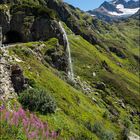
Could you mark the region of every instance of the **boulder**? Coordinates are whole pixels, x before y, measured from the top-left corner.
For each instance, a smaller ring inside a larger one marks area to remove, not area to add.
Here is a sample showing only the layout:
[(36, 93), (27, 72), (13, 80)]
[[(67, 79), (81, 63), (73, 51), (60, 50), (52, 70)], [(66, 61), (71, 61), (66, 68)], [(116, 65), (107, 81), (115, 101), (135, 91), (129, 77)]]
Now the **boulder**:
[(23, 75), (23, 70), (18, 66), (20, 65), (12, 65), (11, 68), (11, 79), (13, 86), (15, 90), (15, 92), (20, 93), (25, 87), (25, 82), (26, 84), (25, 79)]
[(125, 55), (121, 50), (116, 47), (109, 47), (109, 50), (114, 53), (119, 57), (123, 59), (127, 58), (126, 57)]
[(102, 82), (98, 82), (100, 83), (96, 83), (96, 88), (104, 91), (106, 87), (106, 84)]

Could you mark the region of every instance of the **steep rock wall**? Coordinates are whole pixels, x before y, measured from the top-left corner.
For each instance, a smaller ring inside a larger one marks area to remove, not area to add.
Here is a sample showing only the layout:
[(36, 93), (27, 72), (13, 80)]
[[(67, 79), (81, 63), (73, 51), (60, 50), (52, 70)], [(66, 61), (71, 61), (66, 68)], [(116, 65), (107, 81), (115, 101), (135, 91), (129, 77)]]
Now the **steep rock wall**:
[[(9, 9), (10, 13), (10, 23), (9, 20), (9, 16), (6, 10), (0, 10), (0, 26), (2, 26), (3, 30), (3, 36), (6, 38), (3, 38), (4, 43), (5, 42), (7, 37), (7, 33), (11, 31), (12, 31), (16, 32), (22, 36), (22, 42), (35, 41), (39, 41), (37, 40), (44, 41), (45, 41), (49, 39), (50, 38), (54, 37), (59, 39), (60, 44), (64, 45), (63, 34), (60, 28), (59, 24), (56, 19), (49, 16), (46, 10), (45, 12), (44, 9), (37, 8), (35, 7), (31, 8), (27, 6), (27, 7), (23, 5), (17, 6), (18, 5), (14, 6), (13, 6)], [(39, 13), (36, 12), (38, 11)]]

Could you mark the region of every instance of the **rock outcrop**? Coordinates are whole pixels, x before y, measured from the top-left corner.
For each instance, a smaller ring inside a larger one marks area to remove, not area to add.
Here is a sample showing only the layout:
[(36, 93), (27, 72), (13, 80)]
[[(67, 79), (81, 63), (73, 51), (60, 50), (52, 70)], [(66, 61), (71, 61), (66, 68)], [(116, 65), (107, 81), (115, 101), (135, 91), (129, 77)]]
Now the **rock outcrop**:
[[(64, 45), (63, 37), (63, 34), (60, 28), (59, 24), (54, 16), (55, 15), (52, 10), (51, 10), (46, 7), (32, 6), (31, 7), (24, 5), (15, 5), (10, 7), (6, 6), (6, 9), (1, 9), (0, 12), (0, 27), (1, 25), (3, 29), (3, 33), (4, 39), (3, 37), (3, 42), (7, 44), (9, 43), (22, 42), (34, 41), (38, 40), (45, 41), (49, 39), (50, 38), (54, 37), (59, 39), (60, 44)], [(11, 34), (14, 34), (16, 40), (11, 38)], [(10, 20), (9, 22), (9, 18), (10, 16)]]
[(1, 49), (2, 54), (3, 52), (3, 58), (1, 55), (0, 60), (0, 97), (2, 100), (6, 100), (10, 98), (12, 98), (16, 96), (15, 91), (13, 87), (13, 85), (11, 81), (11, 73), (10, 66), (6, 59), (7, 55), (7, 51), (5, 49)]
[(140, 140), (140, 136), (139, 136), (133, 132), (131, 131), (128, 137), (128, 140)]
[(11, 68), (11, 79), (13, 86), (15, 90), (15, 92), (19, 93), (20, 92), (25, 88), (25, 85), (26, 81), (23, 75), (23, 72), (21, 68), (16, 64), (14, 65), (12, 65)]
[[(49, 8), (53, 9), (54, 10), (55, 10), (61, 20), (66, 23), (69, 28), (76, 34), (80, 35), (85, 39), (89, 41), (90, 43), (95, 44), (100, 44), (101, 41), (98, 39), (95, 33), (93, 28), (94, 28), (92, 24), (88, 23), (85, 19), (83, 22), (86, 22), (81, 25), (80, 22), (79, 18), (80, 19), (79, 15), (77, 15), (77, 14), (73, 12), (74, 10), (75, 12), (76, 8), (70, 5), (64, 3), (64, 2), (56, 0), (48, 0), (47, 4)], [(78, 11), (81, 12), (82, 15), (82, 11)], [(86, 15), (87, 17), (89, 16), (87, 15)]]
[(109, 50), (114, 53), (119, 57), (123, 59), (127, 58), (126, 57), (125, 55), (121, 50), (116, 47), (109, 47)]
[(44, 58), (51, 66), (58, 69), (59, 70), (63, 71), (67, 71), (68, 64), (67, 63), (67, 58), (64, 52), (59, 49), (61, 47), (58, 47), (54, 49), (50, 49), (46, 51)]

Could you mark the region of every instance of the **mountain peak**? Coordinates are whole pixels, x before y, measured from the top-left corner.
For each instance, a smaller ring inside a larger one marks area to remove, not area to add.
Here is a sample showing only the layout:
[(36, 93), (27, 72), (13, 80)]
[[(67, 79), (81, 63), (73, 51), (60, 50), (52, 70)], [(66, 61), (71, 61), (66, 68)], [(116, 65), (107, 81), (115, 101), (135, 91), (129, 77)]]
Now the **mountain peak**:
[(117, 4), (121, 4), (125, 5), (127, 1), (125, 0), (113, 0), (115, 1), (111, 1), (116, 5)]
[[(113, 0), (109, 1), (104, 1), (100, 6), (100, 7), (92, 11), (90, 11), (90, 14), (96, 15), (98, 18), (103, 17), (108, 20), (108, 19), (112, 20), (113, 19), (131, 16), (132, 15), (136, 13), (140, 8), (139, 9), (140, 0)], [(102, 10), (103, 9), (105, 10)]]

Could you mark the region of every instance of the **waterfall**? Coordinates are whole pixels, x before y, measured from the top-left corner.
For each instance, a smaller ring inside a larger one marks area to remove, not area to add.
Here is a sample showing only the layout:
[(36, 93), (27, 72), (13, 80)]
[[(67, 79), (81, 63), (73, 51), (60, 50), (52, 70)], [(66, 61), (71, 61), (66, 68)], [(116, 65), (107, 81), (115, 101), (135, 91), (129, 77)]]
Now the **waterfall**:
[(59, 23), (60, 27), (63, 33), (63, 39), (65, 40), (66, 44), (65, 43), (66, 47), (66, 51), (68, 55), (68, 78), (72, 81), (74, 81), (74, 76), (72, 64), (71, 53), (70, 46), (66, 32), (61, 23), (60, 21)]
[(10, 25), (11, 18), (10, 9), (7, 9), (6, 13), (8, 17), (8, 22)]
[(2, 45), (2, 27), (0, 25), (0, 48)]

